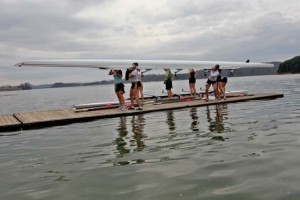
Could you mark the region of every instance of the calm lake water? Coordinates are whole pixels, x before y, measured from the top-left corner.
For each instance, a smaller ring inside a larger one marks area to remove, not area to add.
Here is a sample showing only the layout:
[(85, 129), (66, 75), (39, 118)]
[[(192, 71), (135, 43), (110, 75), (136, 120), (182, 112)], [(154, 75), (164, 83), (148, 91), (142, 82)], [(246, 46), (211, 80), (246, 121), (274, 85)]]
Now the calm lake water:
[[(278, 199), (300, 199), (300, 89), (300, 75), (288, 75), (284, 76), (263, 76), (230, 78), (227, 90), (247, 90), (254, 92), (275, 92), (284, 94), (284, 98), (252, 101), (160, 112), (117, 118), (96, 120), (89, 122), (32, 130), (0, 133), (0, 199), (23, 199), (68, 199), (72, 200), (95, 199), (145, 200), (184, 199), (188, 200), (199, 199), (235, 199), (239, 200)], [(5, 92), (0, 92), (1, 114), (5, 114), (33, 110), (43, 110), (69, 107), (74, 104), (116, 100), (112, 85), (100, 86)], [(163, 82), (144, 83), (145, 93), (162, 94)], [(179, 91), (188, 88), (188, 81), (174, 81), (174, 87)], [(205, 85), (205, 79), (197, 80), (197, 88)], [(129, 90), (128, 84), (125, 91)]]

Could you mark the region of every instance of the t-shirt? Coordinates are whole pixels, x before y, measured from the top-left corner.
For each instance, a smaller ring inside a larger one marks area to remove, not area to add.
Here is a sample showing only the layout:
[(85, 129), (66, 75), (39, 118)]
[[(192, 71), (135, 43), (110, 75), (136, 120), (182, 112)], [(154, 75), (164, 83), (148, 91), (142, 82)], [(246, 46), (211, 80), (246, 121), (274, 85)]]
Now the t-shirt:
[(165, 75), (165, 80), (171, 80), (172, 79), (172, 75), (171, 70), (168, 69), (168, 71)]
[(118, 84), (123, 82), (119, 75), (115, 72), (113, 75), (114, 80), (114, 84)]
[(207, 78), (211, 81), (217, 81), (217, 77), (219, 74), (219, 73), (216, 69), (216, 71), (211, 70), (210, 73), (209, 77)]
[(131, 72), (131, 74), (134, 76), (131, 78), (131, 82), (137, 82), (139, 79), (138, 75), (138, 71), (136, 69)]
[(138, 81), (141, 81), (142, 74), (141, 71), (138, 71)]

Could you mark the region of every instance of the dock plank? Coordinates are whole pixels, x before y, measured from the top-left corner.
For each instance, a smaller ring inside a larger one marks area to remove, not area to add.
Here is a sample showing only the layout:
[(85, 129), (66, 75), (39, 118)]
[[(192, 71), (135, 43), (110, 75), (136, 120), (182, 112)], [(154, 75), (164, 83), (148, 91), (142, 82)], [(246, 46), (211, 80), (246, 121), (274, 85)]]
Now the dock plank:
[(3, 131), (5, 131), (20, 130), (21, 128), (21, 123), (12, 115), (3, 115), (1, 116), (0, 117), (0, 129), (1, 133)]
[(4, 116), (0, 116), (0, 126), (13, 125), (20, 124), (20, 122), (12, 115), (2, 115)]
[(38, 128), (57, 125), (61, 125), (71, 123), (90, 120), (94, 119), (109, 118), (121, 116), (134, 115), (145, 113), (167, 110), (171, 110), (184, 108), (189, 107), (197, 107), (218, 104), (228, 103), (232, 103), (244, 101), (248, 101), (262, 99), (266, 99), (283, 97), (283, 94), (267, 93), (258, 93), (250, 96), (245, 96), (231, 97), (226, 100), (218, 100), (220, 101), (211, 100), (207, 102), (203, 100), (185, 100), (181, 101), (165, 102), (154, 104), (146, 104), (143, 108), (143, 110), (134, 110), (122, 111), (116, 108), (105, 109), (88, 111), (84, 112), (75, 112), (75, 110), (71, 108), (67, 109), (63, 109), (43, 111), (26, 112), (22, 113), (17, 113), (13, 115), (8, 115), (0, 116), (0, 125), (2, 131), (11, 126), (22, 127), (23, 129), (30, 128)]

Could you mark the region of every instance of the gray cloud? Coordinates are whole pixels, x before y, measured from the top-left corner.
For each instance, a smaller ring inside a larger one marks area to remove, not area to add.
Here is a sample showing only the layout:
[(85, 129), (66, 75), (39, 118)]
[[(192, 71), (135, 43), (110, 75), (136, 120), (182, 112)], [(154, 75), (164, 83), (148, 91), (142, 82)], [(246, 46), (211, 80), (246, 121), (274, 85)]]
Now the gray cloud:
[(271, 2), (264, 0), (243, 1), (235, 0), (214, 0), (205, 2), (193, 0), (163, 0), (156, 2), (133, 0), (88, 0), (84, 1), (78, 0), (47, 0), (37, 1), (33, 0), (15, 1), (0, 0), (0, 85), (25, 82), (40, 83), (48, 83), (62, 81), (67, 82), (80, 80), (89, 81), (108, 79), (105, 71), (96, 71), (89, 69), (51, 69), (23, 68), (11, 67), (20, 60), (41, 59), (103, 58), (126, 59), (176, 59), (242, 61), (249, 59), (253, 61), (280, 61), (300, 54), (298, 34), (300, 30), (299, 1), (291, 0), (288, 4), (279, 0)]

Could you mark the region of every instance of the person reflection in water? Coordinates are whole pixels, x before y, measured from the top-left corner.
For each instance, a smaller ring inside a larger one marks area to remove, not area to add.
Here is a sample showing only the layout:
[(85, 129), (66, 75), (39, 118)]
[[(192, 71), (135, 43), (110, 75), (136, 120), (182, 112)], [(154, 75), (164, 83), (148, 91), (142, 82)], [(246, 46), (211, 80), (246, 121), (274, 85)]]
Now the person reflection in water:
[(198, 124), (199, 124), (197, 112), (197, 108), (195, 107), (194, 107), (190, 109), (190, 115), (192, 119), (191, 128), (192, 131), (197, 132), (199, 131)]
[(118, 133), (118, 137), (116, 138), (115, 143), (117, 151), (117, 157), (121, 157), (125, 154), (130, 152), (130, 148), (129, 150), (127, 146), (127, 141), (126, 143), (125, 139), (128, 134), (128, 132), (126, 124), (126, 117), (120, 117), (119, 125), (117, 129)]
[[(129, 130), (128, 130), (126, 121), (127, 117), (120, 117), (120, 121), (117, 130), (119, 134), (114, 143), (116, 146), (117, 151), (116, 153), (117, 157), (122, 157), (126, 154), (130, 153), (132, 151), (141, 151), (145, 148), (145, 144), (143, 140), (146, 137), (143, 132), (144, 130), (145, 123), (145, 119), (143, 115), (139, 115), (137, 116), (133, 116), (130, 122), (131, 122), (132, 128), (131, 130), (133, 134), (132, 138), (128, 138), (129, 132)], [(142, 163), (146, 160), (138, 158), (140, 159), (133, 160), (121, 161), (116, 164), (120, 165), (127, 165), (131, 163)]]
[(227, 105), (225, 104), (219, 105), (221, 104), (216, 104), (215, 107), (215, 112), (216, 114), (214, 119), (211, 118), (211, 112), (209, 106), (205, 107), (207, 108), (207, 120), (209, 124), (209, 127), (208, 127), (211, 132), (215, 132), (220, 133), (224, 132), (225, 128), (224, 129), (223, 117), (224, 113), (226, 114)]
[(144, 132), (145, 120), (144, 115), (138, 115), (136, 116), (132, 116), (132, 118), (131, 122), (132, 126), (133, 140), (131, 140), (131, 146), (135, 146), (136, 148), (133, 150), (136, 151), (141, 151), (145, 148), (145, 144), (143, 140), (146, 137), (143, 132)]
[(167, 118), (166, 122), (169, 128), (170, 133), (174, 133), (176, 128), (175, 124), (176, 125), (174, 121), (175, 121), (174, 118), (174, 114), (172, 110), (168, 110), (170, 111), (167, 111)]

